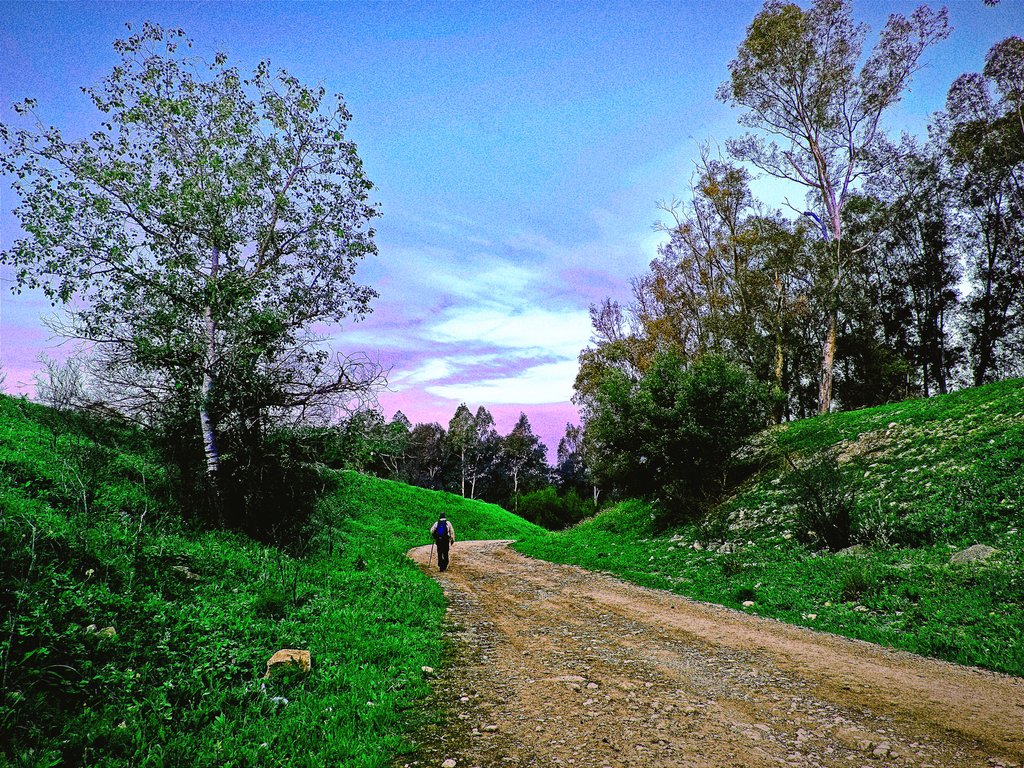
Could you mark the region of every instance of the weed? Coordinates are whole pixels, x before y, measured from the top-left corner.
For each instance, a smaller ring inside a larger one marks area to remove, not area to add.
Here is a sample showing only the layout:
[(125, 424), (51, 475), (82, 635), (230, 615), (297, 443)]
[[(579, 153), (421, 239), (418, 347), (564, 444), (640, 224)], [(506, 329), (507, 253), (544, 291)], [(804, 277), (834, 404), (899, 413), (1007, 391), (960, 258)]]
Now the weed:
[(802, 466), (798, 466), (789, 460), (793, 470), (787, 478), (795, 510), (794, 527), (800, 539), (809, 543), (822, 543), (832, 552), (850, 546), (852, 529), (852, 512), (854, 507), (855, 493), (849, 481), (848, 473), (839, 467), (838, 458), (834, 450), (828, 449), (818, 453)]
[(737, 553), (729, 553), (724, 555), (720, 558), (720, 562), (722, 573), (725, 578), (732, 578), (742, 573), (745, 567), (742, 557)]
[(840, 582), (840, 599), (846, 602), (854, 602), (875, 591), (878, 586), (877, 577), (872, 568), (864, 563), (860, 558), (850, 558), (841, 573)]

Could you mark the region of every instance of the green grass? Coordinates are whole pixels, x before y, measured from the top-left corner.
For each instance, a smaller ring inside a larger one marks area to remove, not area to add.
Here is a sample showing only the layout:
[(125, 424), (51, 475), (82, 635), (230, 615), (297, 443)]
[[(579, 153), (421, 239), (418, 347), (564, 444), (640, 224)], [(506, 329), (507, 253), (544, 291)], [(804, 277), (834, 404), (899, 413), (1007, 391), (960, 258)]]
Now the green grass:
[[(73, 764), (179, 766), (311, 765), (382, 766), (406, 746), (403, 735), (428, 687), (420, 667), (440, 662), (443, 594), (403, 556), (408, 547), (428, 542), (427, 529), (443, 508), (455, 521), (460, 538), (516, 538), (536, 528), (496, 507), (349, 473), (326, 473), (331, 490), (318, 509), (311, 546), (301, 559), (233, 533), (188, 531), (169, 504), (164, 472), (143, 434), (81, 417), (65, 417), (21, 400), (0, 399), (0, 604), (4, 620), (0, 649), (3, 680), (0, 719), (0, 764), (39, 766)], [(280, 648), (303, 648), (312, 651), (313, 672), (262, 678), (267, 658)]]
[[(792, 424), (777, 434), (778, 448), (798, 461), (831, 446), (842, 454), (846, 480), (856, 491), (858, 535), (868, 545), (859, 556), (840, 555), (797, 543), (786, 462), (771, 462), (709, 516), (724, 521), (717, 526), (688, 525), (660, 533), (653, 530), (652, 508), (640, 501), (625, 502), (563, 533), (526, 539), (515, 547), (532, 556), (608, 571), (638, 583), (790, 622), (936, 657), (1024, 676), (1024, 542), (1020, 531), (1024, 492), (1024, 388), (1018, 379), (943, 396), (816, 418)], [(975, 542), (994, 546), (1000, 552), (985, 565), (951, 566), (950, 554)], [(724, 539), (736, 548), (732, 553), (715, 552)], [(714, 551), (704, 547), (715, 538)]]

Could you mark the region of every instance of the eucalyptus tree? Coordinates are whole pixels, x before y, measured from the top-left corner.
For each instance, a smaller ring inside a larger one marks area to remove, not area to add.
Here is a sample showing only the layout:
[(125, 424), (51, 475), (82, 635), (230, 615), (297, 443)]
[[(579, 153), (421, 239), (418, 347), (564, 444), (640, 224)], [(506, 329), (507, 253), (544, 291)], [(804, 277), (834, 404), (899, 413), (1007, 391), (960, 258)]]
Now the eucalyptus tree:
[(949, 389), (951, 372), (958, 359), (952, 332), (959, 301), (957, 286), (961, 276), (958, 253), (955, 247), (955, 191), (946, 162), (936, 142), (922, 143), (904, 134), (899, 145), (881, 144), (880, 149), (886, 159), (865, 189), (885, 202), (883, 219), (873, 271), (885, 281), (891, 291), (903, 297), (911, 327), (913, 361), (919, 367), (923, 394), (928, 397), (933, 387), (944, 395)]
[(958, 206), (968, 223), (966, 234), (969, 275), (973, 288), (965, 303), (973, 383), (979, 385), (1006, 373), (1014, 358), (1014, 336), (1024, 332), (1020, 319), (1024, 308), (1024, 125), (1021, 121), (1023, 87), (1015, 76), (1024, 73), (1024, 40), (1010, 37), (990, 49), (983, 73), (965, 73), (955, 81), (948, 92), (946, 113), (937, 122), (937, 133), (944, 142), (952, 169)]
[(439, 423), (418, 423), (410, 431), (408, 444), (409, 466), (408, 473), (412, 484), (435, 490), (442, 489), (444, 471), (446, 463), (446, 432)]
[[(470, 498), (474, 499), (478, 497), (478, 485), (487, 486), (489, 476), (496, 463), (500, 440), (492, 414), (483, 406), (479, 406), (472, 419), (472, 441), (468, 453), (467, 470), (470, 489)], [(487, 488), (479, 488), (486, 493)]]
[[(330, 352), (315, 331), (319, 326), (365, 315), (376, 292), (353, 279), (358, 262), (376, 251), (369, 222), (377, 213), (355, 144), (345, 137), (350, 115), (340, 94), (330, 99), (322, 86), (311, 87), (263, 60), (246, 77), (219, 52), (208, 62), (191, 54), (192, 42), (180, 31), (147, 23), (113, 45), (120, 60), (96, 86), (83, 88), (99, 114), (97, 126), (80, 138), (67, 138), (58, 127), (0, 125), (3, 171), (13, 176), (20, 202), (14, 210), (26, 234), (0, 255), (0, 262), (15, 269), (15, 290), (36, 286), (68, 310), (67, 333), (92, 342), (110, 376), (130, 391), (125, 407), (155, 402), (189, 420), (210, 476), (218, 473), (221, 432), (236, 430), (251, 439), (284, 417), (316, 415), (368, 390), (381, 378), (378, 366)], [(15, 107), (25, 119), (35, 116), (36, 102), (25, 101)]]
[(769, 0), (752, 22), (734, 60), (729, 65), (730, 79), (719, 87), (718, 99), (745, 110), (738, 121), (762, 134), (749, 133), (726, 144), (732, 155), (775, 177), (806, 186), (824, 215), (825, 228), (831, 239), (828, 264), (831, 275), (830, 300), (826, 315), (819, 387), (819, 410), (826, 413), (831, 405), (837, 326), (844, 265), (842, 213), (850, 194), (865, 171), (865, 158), (880, 134), (881, 116), (901, 99), (927, 48), (950, 34), (945, 9), (935, 12), (922, 5), (909, 18), (893, 13), (872, 50), (862, 63), (866, 26), (853, 21), (847, 0), (816, 0), (807, 11), (793, 3)]
[(501, 441), (500, 461), (512, 482), (512, 491), (514, 510), (518, 513), (519, 498), (522, 493), (534, 490), (547, 483), (549, 469), (546, 458), (546, 449), (539, 437), (535, 435), (525, 414), (521, 413), (512, 430)]
[(475, 427), (473, 415), (465, 403), (461, 403), (457, 408), (452, 418), (449, 422), (447, 433), (447, 442), (450, 450), (458, 466), (460, 485), (460, 494), (466, 498), (466, 486), (470, 471), (470, 465), (475, 438)]

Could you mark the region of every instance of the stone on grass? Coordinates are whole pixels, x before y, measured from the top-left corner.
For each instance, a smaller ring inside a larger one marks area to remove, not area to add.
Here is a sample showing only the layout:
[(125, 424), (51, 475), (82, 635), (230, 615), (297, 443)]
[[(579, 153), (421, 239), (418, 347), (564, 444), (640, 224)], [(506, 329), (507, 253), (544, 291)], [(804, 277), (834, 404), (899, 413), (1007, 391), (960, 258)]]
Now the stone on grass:
[(454, 759), (449, 758), (441, 764), (441, 768), (456, 768), (458, 762)]
[(421, 669), (424, 675), (432, 675), (434, 672), (434, 668), (430, 666), (422, 666)]
[(109, 626), (98, 630), (97, 634), (102, 637), (109, 638), (113, 638), (117, 636), (117, 632), (113, 626)]
[(987, 560), (999, 550), (995, 549), (986, 545), (976, 544), (952, 555), (950, 559), (950, 564), (967, 564), (983, 562)]
[(836, 552), (836, 556), (863, 556), (868, 552), (865, 546), (860, 544), (857, 544), (841, 549)]
[(176, 565), (171, 568), (182, 580), (189, 581), (200, 581), (201, 577), (192, 571), (187, 566), (181, 565)]
[(264, 679), (269, 678), (274, 670), (288, 668), (296, 668), (305, 674), (311, 671), (311, 655), (309, 650), (289, 649), (282, 649), (277, 652), (268, 660)]

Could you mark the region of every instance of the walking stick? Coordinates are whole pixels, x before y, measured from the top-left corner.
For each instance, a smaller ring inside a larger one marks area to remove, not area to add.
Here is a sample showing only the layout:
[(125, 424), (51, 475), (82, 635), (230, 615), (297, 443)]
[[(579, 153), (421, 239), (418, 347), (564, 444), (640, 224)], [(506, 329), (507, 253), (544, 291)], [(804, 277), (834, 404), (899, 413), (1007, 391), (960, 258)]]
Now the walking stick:
[(430, 551), (430, 555), (428, 559), (428, 568), (431, 564), (432, 560), (432, 556), (434, 547), (434, 543), (432, 542)]

